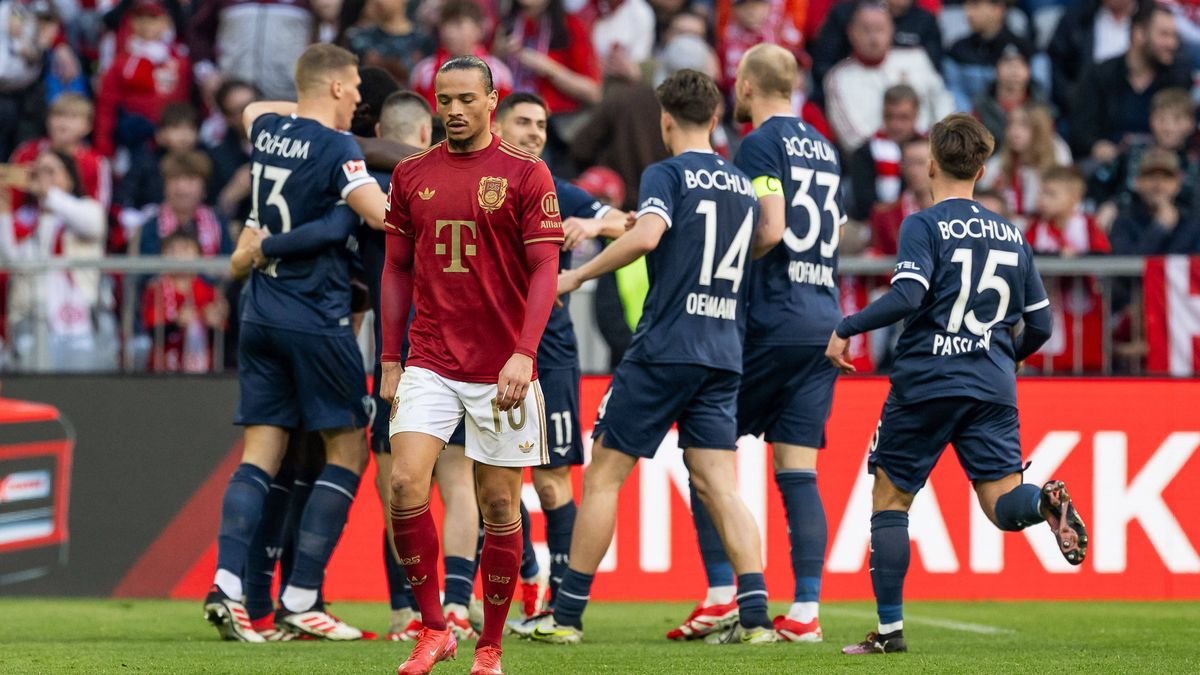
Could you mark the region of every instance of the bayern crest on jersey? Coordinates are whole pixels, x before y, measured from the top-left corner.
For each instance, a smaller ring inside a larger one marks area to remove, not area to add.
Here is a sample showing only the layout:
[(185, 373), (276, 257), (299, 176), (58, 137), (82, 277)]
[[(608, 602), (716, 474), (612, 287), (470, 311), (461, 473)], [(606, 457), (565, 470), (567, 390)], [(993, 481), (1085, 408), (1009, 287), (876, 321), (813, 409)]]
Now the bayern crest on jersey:
[(500, 208), (504, 203), (508, 183), (507, 178), (483, 176), (480, 180), (477, 193), (479, 205), (487, 212), (491, 213)]

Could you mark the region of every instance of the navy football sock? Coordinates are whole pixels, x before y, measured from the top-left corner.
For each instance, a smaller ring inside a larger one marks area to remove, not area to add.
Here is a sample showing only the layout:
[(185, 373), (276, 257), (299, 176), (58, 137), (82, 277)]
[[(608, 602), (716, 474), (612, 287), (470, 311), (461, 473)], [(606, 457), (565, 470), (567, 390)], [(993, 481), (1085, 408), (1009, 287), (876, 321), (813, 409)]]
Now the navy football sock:
[(737, 580), (737, 599), (739, 610), (739, 621), (744, 628), (762, 627), (771, 628), (773, 624), (768, 617), (768, 597), (766, 589), (764, 576), (761, 572), (738, 575)]
[[(352, 471), (338, 465), (327, 464), (313, 485), (312, 493), (302, 515), (296, 543), (294, 565), (283, 598), (285, 606), (289, 611), (306, 611), (316, 604), (316, 592), (322, 585), (326, 567), (343, 530), (349, 510), (354, 500), (359, 485), (360, 477)], [(289, 602), (288, 593), (292, 587), (306, 591), (313, 591), (312, 601)]]
[(521, 500), (520, 505), (520, 516), (523, 539), (523, 549), (520, 570), (520, 576), (522, 580), (532, 580), (538, 576), (540, 569), (531, 539), (531, 517), (525, 505)]
[(794, 603), (819, 603), (822, 571), (824, 565), (827, 539), (827, 523), (823, 506), (816, 482), (816, 471), (808, 469), (776, 471), (775, 476), (776, 483), (783, 498), (789, 533), (792, 569), (795, 582)]
[(907, 512), (890, 510), (873, 513), (871, 520), (871, 552), (869, 558), (870, 573), (877, 606), (880, 634), (889, 634), (902, 628), (902, 610), (903, 586), (910, 559), (910, 550), (908, 526), (909, 517)]
[(561, 506), (544, 512), (546, 520), (546, 535), (550, 558), (550, 578), (549, 582), (550, 596), (550, 606), (553, 607), (557, 591), (568, 566), (571, 540), (578, 506), (571, 500)]
[(298, 475), (293, 482), (291, 493), (291, 498), (284, 524), (279, 570), (280, 574), (279, 590), (281, 594), (287, 585), (294, 565), (295, 557), (295, 547), (298, 536), (301, 518), (304, 510), (312, 493), (313, 485), (319, 472), (314, 473)]
[(261, 520), (263, 504), (269, 491), (271, 476), (258, 467), (247, 463), (239, 464), (229, 481), (222, 502), (221, 524), (219, 529), (217, 571), (222, 580), (219, 584), (223, 592), (239, 601), (242, 594), (241, 579), (244, 572), (248, 549)]
[(407, 578), (402, 567), (400, 566), (392, 547), (390, 530), (386, 528), (383, 532), (383, 552), (388, 589), (390, 610), (394, 611), (413, 608), (414, 606)]
[(693, 522), (697, 535), (699, 549), (709, 588), (734, 586), (734, 573), (718, 531), (702, 502), (698, 496), (694, 487), (689, 480), (690, 497)]
[(564, 574), (554, 611), (554, 620), (560, 625), (573, 626), (582, 630), (582, 615), (587, 606), (594, 575), (584, 574), (568, 568)]
[(1041, 489), (1032, 484), (1021, 484), (1009, 492), (999, 497), (995, 505), (995, 515), (998, 527), (1002, 530), (1009, 531), (1018, 531), (1045, 521), (1040, 509), (1041, 499)]
[(251, 620), (256, 620), (272, 614), (275, 609), (271, 593), (275, 572), (282, 546), (284, 524), (291, 496), (292, 476), (290, 468), (281, 468), (271, 485), (262, 509), (262, 517), (248, 552), (244, 578), (245, 604)]
[(475, 560), (454, 556), (444, 556), (445, 579), (444, 596), (444, 605), (456, 604), (468, 607), (472, 596), (477, 565)]

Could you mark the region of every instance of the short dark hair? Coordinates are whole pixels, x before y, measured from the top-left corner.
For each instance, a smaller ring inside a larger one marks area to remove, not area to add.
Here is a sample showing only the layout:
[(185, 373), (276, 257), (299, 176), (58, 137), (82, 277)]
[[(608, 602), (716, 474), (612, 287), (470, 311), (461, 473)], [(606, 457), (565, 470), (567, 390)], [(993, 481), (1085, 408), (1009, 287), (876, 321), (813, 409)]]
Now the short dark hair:
[(953, 113), (935, 124), (930, 133), (930, 142), (931, 154), (940, 168), (955, 178), (962, 180), (973, 180), (994, 150), (994, 137), (981, 122), (970, 115), (963, 113)]
[(721, 99), (721, 94), (712, 78), (696, 70), (683, 69), (670, 76), (657, 87), (656, 94), (662, 109), (677, 121), (692, 125), (707, 125), (713, 117)]
[(362, 137), (373, 137), (375, 133), (375, 126), (379, 121), (385, 100), (394, 93), (400, 90), (401, 86), (392, 75), (382, 68), (374, 67), (360, 67), (359, 74), (361, 81), (359, 88), (361, 100), (351, 122), (351, 131), (354, 135)]
[(1195, 106), (1188, 91), (1181, 88), (1170, 88), (1161, 90), (1151, 98), (1150, 111), (1151, 115), (1161, 112), (1176, 112), (1182, 115), (1191, 116), (1195, 114)]
[(324, 43), (316, 43), (306, 48), (298, 59), (295, 66), (295, 84), (298, 92), (303, 92), (317, 85), (326, 77), (338, 71), (358, 65), (358, 57), (351, 52), (335, 45)]
[(159, 128), (169, 128), (182, 126), (186, 125), (192, 128), (198, 128), (199, 120), (199, 115), (195, 108), (186, 102), (173, 102), (164, 107), (161, 114), (159, 124)]
[(889, 87), (884, 93), (883, 102), (885, 106), (908, 102), (919, 108), (920, 101), (919, 96), (916, 91), (912, 86), (905, 84), (899, 84)]
[(1138, 6), (1131, 20), (1130, 27), (1131, 32), (1138, 29), (1146, 29), (1150, 24), (1156, 14), (1162, 13), (1168, 16), (1174, 16), (1170, 9), (1155, 2), (1144, 2), (1138, 1)]
[(483, 12), (479, 4), (473, 0), (446, 0), (441, 8), (439, 23), (447, 23), (453, 21), (465, 19), (472, 21), (482, 26), (484, 22), (484, 17)]
[(161, 240), (160, 249), (163, 253), (170, 247), (176, 244), (189, 244), (196, 247), (197, 251), (201, 249), (199, 240), (190, 227), (180, 227), (167, 235)]
[(542, 97), (535, 93), (524, 91), (520, 91), (511, 93), (500, 101), (495, 112), (495, 118), (500, 119), (510, 113), (517, 105), (526, 104), (533, 104), (542, 108), (549, 117), (549, 110), (547, 105)]
[(467, 55), (450, 58), (436, 72), (441, 73), (456, 70), (475, 70), (479, 71), (483, 79), (485, 93), (491, 93), (493, 90), (493, 81), (492, 72), (489, 66), (482, 58), (472, 55)]
[(1055, 182), (1065, 182), (1070, 183), (1081, 192), (1086, 188), (1086, 179), (1083, 173), (1079, 169), (1072, 165), (1057, 165), (1049, 168), (1042, 173), (1042, 183)]
[(234, 79), (230, 79), (225, 81), (219, 86), (214, 95), (214, 100), (218, 108), (223, 115), (226, 111), (226, 103), (229, 96), (235, 91), (239, 89), (248, 89), (256, 100), (262, 95), (257, 87), (252, 83), (244, 80)]

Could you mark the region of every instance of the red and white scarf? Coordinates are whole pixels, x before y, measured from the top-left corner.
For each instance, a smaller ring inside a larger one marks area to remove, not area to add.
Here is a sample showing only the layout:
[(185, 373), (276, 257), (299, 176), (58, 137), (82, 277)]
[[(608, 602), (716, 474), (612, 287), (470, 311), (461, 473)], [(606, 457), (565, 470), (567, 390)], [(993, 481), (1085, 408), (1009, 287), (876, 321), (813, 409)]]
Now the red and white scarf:
[(881, 203), (890, 203), (897, 200), (901, 191), (901, 176), (900, 172), (901, 150), (897, 143), (887, 138), (881, 129), (869, 140), (869, 150), (875, 165), (875, 184), (877, 201)]
[(1059, 254), (1068, 249), (1076, 254), (1084, 254), (1091, 251), (1091, 237), (1088, 216), (1077, 210), (1059, 228), (1048, 220), (1039, 219), (1030, 226), (1027, 237), (1035, 253), (1042, 254)]
[[(221, 243), (221, 229), (222, 225), (213, 210), (205, 206), (200, 206), (196, 211), (192, 220), (196, 227), (196, 234), (200, 247), (202, 255), (208, 257), (220, 254)], [(164, 203), (160, 208), (158, 216), (158, 233), (161, 241), (187, 223), (180, 223), (174, 212)]]

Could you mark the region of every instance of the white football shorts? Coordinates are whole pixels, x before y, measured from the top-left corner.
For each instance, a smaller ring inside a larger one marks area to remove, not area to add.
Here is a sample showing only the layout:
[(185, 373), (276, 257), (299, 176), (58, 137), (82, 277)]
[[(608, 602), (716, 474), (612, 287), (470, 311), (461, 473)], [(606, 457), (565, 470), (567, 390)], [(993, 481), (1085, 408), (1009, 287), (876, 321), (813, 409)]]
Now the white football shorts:
[(539, 381), (533, 380), (521, 405), (506, 412), (499, 411), (494, 402), (497, 392), (496, 384), (457, 382), (423, 368), (413, 367), (404, 370), (397, 392), (397, 399), (389, 427), (389, 434), (393, 436), (401, 432), (421, 432), (447, 442), (465, 414), (466, 456), (487, 465), (514, 467), (539, 466), (549, 462), (543, 397)]

